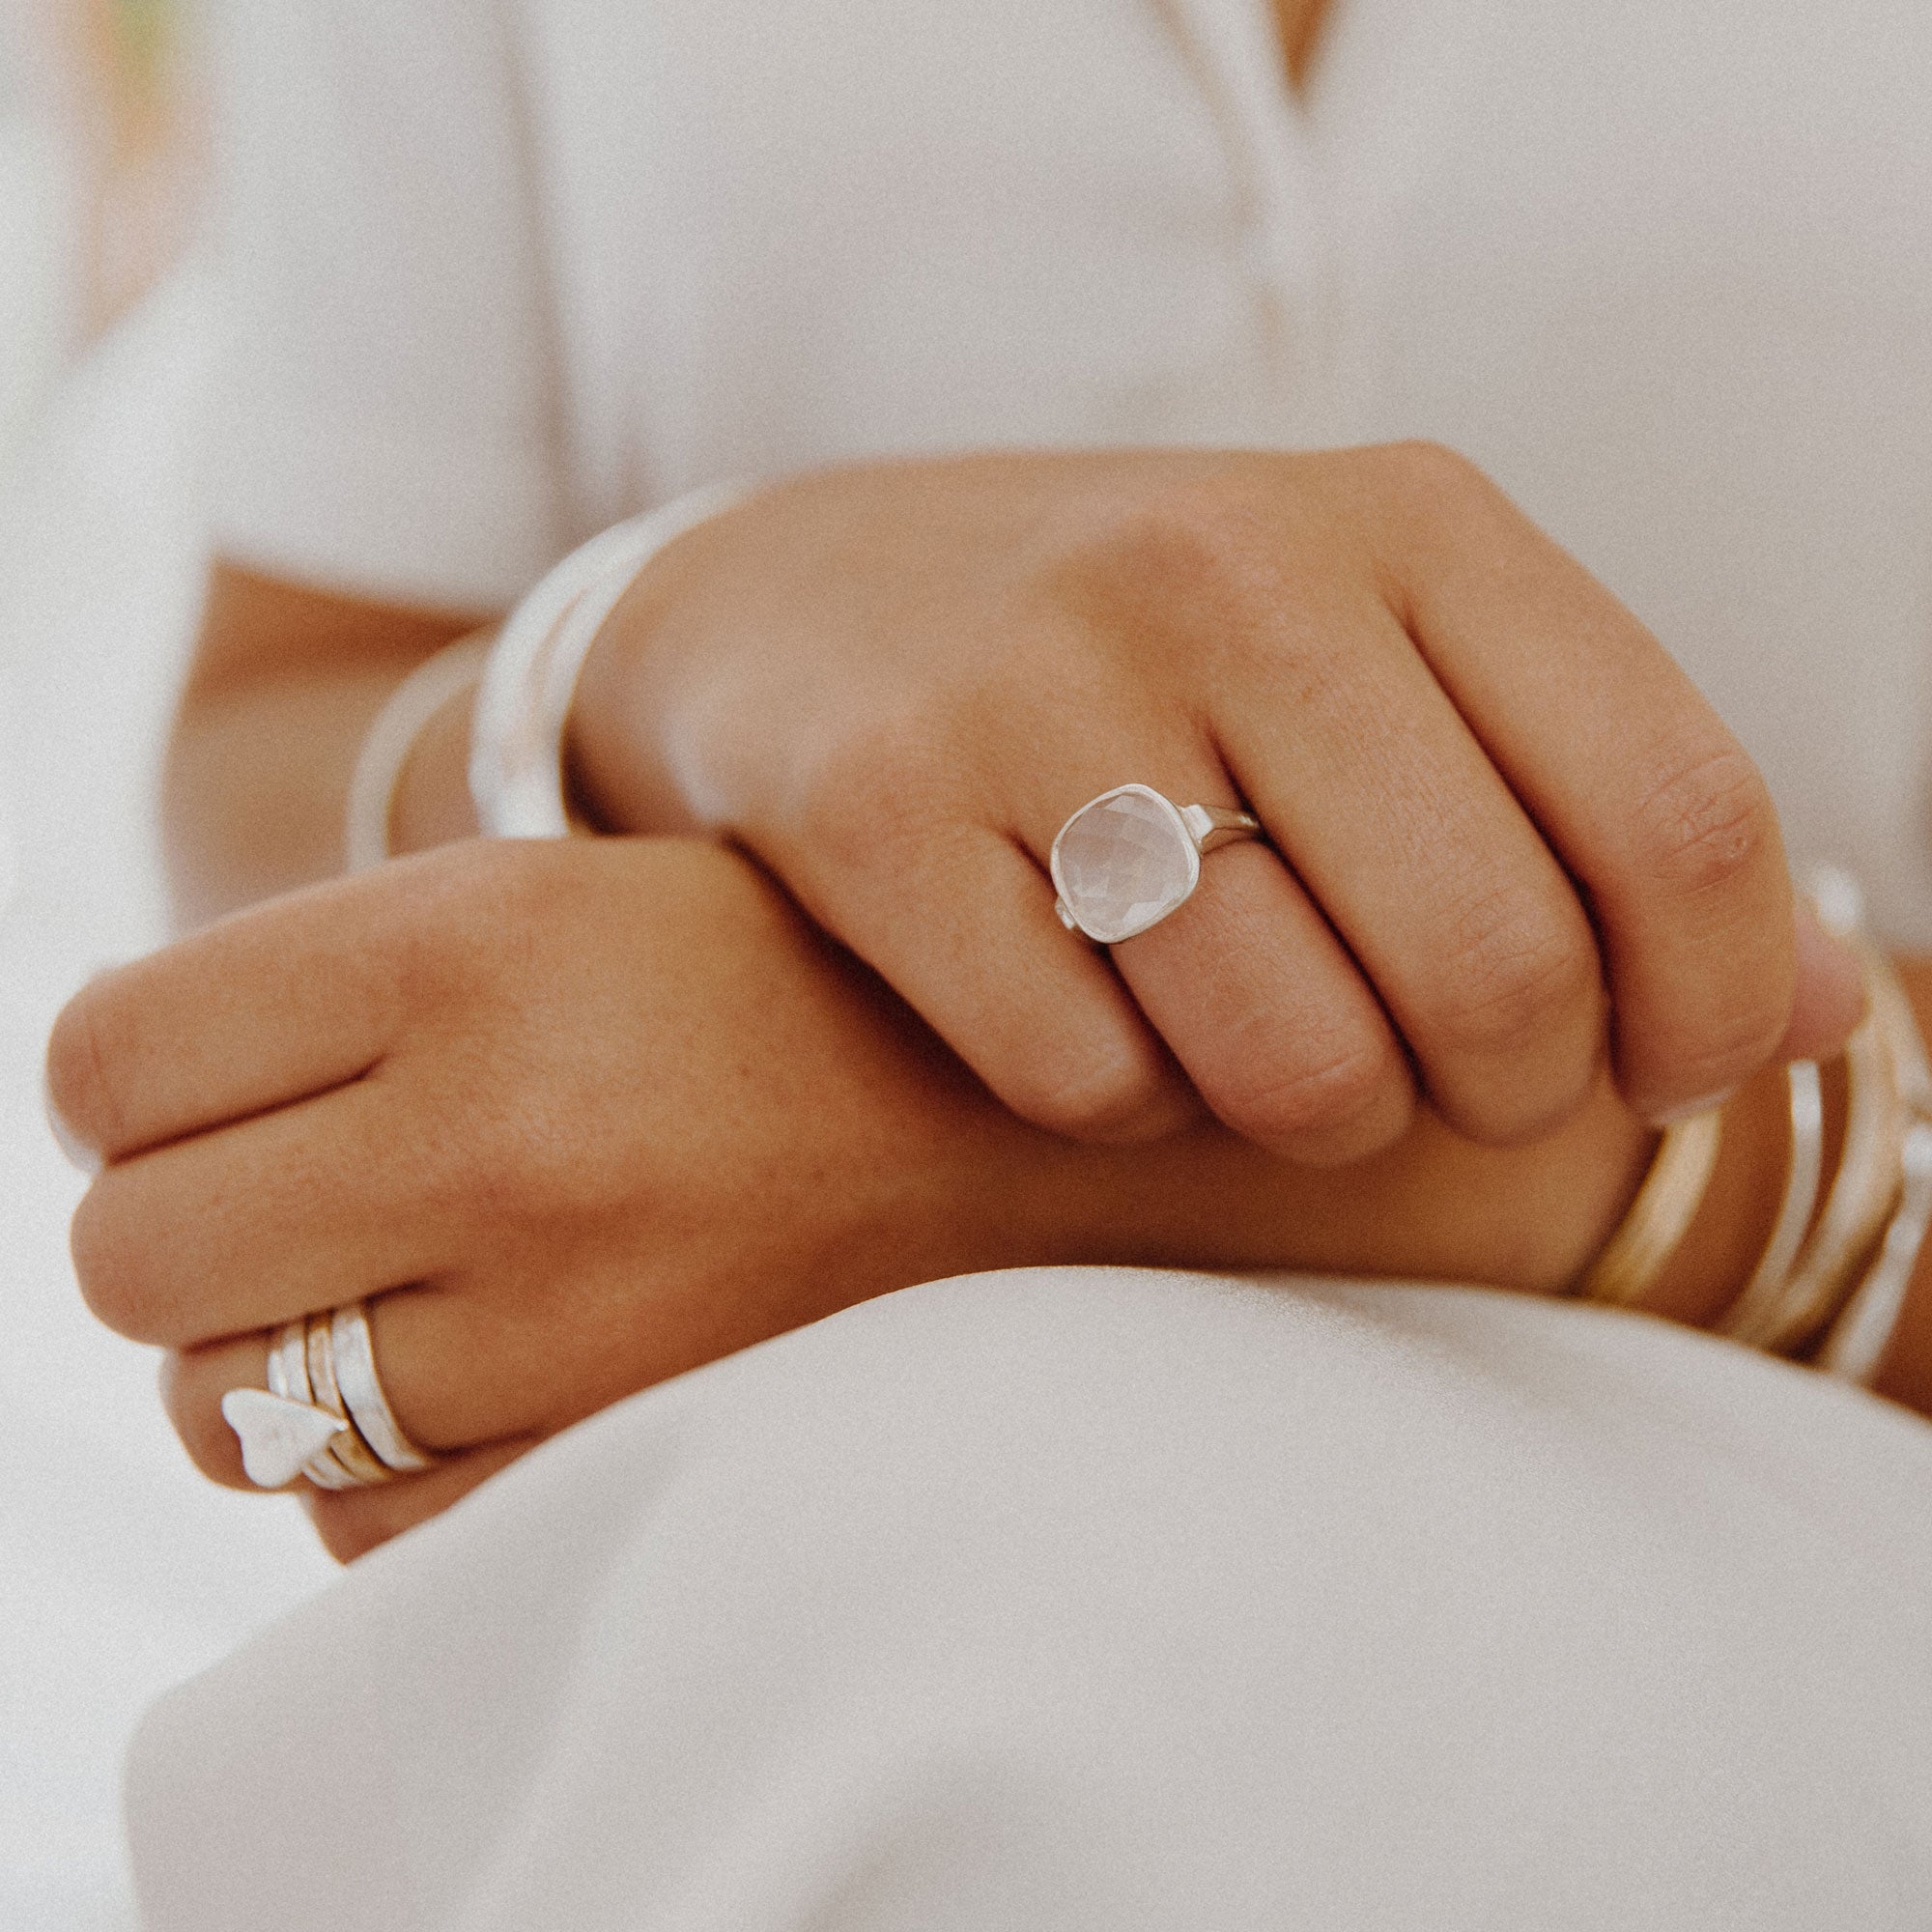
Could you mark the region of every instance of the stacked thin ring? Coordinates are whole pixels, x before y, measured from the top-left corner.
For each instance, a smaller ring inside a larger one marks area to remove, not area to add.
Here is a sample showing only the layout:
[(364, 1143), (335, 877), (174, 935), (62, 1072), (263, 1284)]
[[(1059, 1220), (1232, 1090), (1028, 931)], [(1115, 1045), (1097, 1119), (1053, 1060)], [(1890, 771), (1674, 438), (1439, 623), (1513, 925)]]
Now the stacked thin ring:
[(412, 1442), (396, 1421), (379, 1378), (365, 1303), (359, 1300), (283, 1324), (269, 1349), (266, 1389), (230, 1389), (221, 1400), (222, 1414), (241, 1441), (245, 1472), (257, 1488), (282, 1489), (299, 1474), (326, 1491), (371, 1486), (434, 1466), (439, 1459)]

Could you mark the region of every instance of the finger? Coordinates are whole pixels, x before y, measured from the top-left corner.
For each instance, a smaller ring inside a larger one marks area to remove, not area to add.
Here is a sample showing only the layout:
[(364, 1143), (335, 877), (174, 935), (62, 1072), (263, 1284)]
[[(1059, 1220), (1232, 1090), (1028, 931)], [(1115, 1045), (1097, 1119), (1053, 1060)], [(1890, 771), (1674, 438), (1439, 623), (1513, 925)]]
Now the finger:
[(234, 1338), (187, 1351), (169, 1351), (161, 1360), (159, 1382), (163, 1409), (193, 1464), (204, 1475), (224, 1487), (245, 1490), (256, 1488), (245, 1475), (239, 1437), (220, 1413), (219, 1398), (232, 1388), (268, 1388), (266, 1367), (270, 1342), (265, 1334)]
[(1775, 810), (1756, 768), (1659, 642), (1592, 578), (1465, 465), (1442, 452), (1382, 452), (1376, 460), (1395, 467), (1398, 540), (1381, 559), (1398, 583), (1406, 626), (1445, 689), (1591, 904), (1612, 1000), (1614, 1065), (1627, 1100), (1654, 1120), (1702, 1105), (1733, 1089), (1777, 1050), (1792, 1017), (1796, 972), (1792, 893)]
[[(1290, 1157), (1324, 1164), (1357, 1157), (1397, 1139), (1408, 1120), (1414, 1090), (1406, 1063), (1372, 990), (1306, 894), (1272, 850), (1248, 843), (1208, 854), (1193, 895), (1158, 924), (1111, 948), (1114, 964), (1208, 1107), (1233, 1129)], [(1115, 748), (1105, 757), (1076, 753), (1054, 778), (1052, 797), (1033, 771), (1014, 768), (1004, 780), (1018, 834), (1043, 866), (1067, 810), (1125, 781), (1146, 783), (1179, 805), (1233, 803), (1233, 784), (1204, 738), (1189, 725), (1184, 736), (1151, 719), (1125, 719), (1090, 736), (1091, 745)], [(1062, 949), (1082, 947), (1085, 941), (1061, 932)]]
[(1337, 610), (1323, 621), (1293, 620), (1238, 648), (1215, 719), (1221, 749), (1235, 779), (1373, 984), (1418, 1065), (1431, 1101), (1450, 1125), (1478, 1142), (1508, 1144), (1542, 1135), (1568, 1118), (1590, 1092), (1605, 1055), (1606, 1004), (1594, 936), (1575, 889), (1401, 628), (1376, 608)]
[[(537, 1293), (507, 1293), (498, 1305), (477, 1294), (424, 1284), (368, 1299), (366, 1317), (384, 1397), (406, 1438), (437, 1456), (457, 1454), (500, 1439), (547, 1435), (689, 1365), (680, 1359), (653, 1368), (639, 1349), (635, 1359), (618, 1360), (602, 1331), (561, 1320)], [(196, 1465), (217, 1482), (248, 1488), (235, 1434), (220, 1413), (220, 1397), (234, 1387), (266, 1387), (267, 1334), (227, 1337), (171, 1352), (164, 1365), (163, 1393), (168, 1413)], [(544, 1272), (533, 1267), (530, 1289)]]
[(340, 1563), (349, 1564), (384, 1543), (443, 1512), (537, 1445), (538, 1437), (510, 1439), (464, 1452), (431, 1470), (386, 1484), (338, 1492), (305, 1489), (301, 1500), (327, 1551)]
[(379, 872), (324, 886), (239, 916), (89, 982), (59, 1016), (48, 1045), (47, 1079), (50, 1101), (78, 1141), (111, 1160), (356, 1078), (379, 1059), (401, 1025), (402, 980), (395, 946), (396, 881)]
[[(163, 1356), (159, 1383), (164, 1410), (197, 1470), (220, 1486), (242, 1490), (255, 1489), (245, 1473), (238, 1435), (221, 1414), (221, 1397), (235, 1388), (267, 1389), (268, 1335), (234, 1337)], [(369, 1316), (385, 1398), (410, 1439), (440, 1458), (438, 1468), (377, 1487), (386, 1490), (410, 1487), (503, 1440), (526, 1444), (538, 1434), (483, 1427), (466, 1439), (432, 1440), (425, 1433), (424, 1411), (437, 1406), (418, 1398), (406, 1419), (407, 1401), (395, 1390), (392, 1358), (398, 1353), (393, 1333), (384, 1340), (377, 1340), (377, 1322), (384, 1307), (392, 1309), (402, 1296), (370, 1305)], [(418, 1352), (410, 1350), (401, 1378), (420, 1386), (436, 1378)], [(444, 1361), (440, 1378), (453, 1381), (455, 1360)], [(435, 1341), (446, 1341), (449, 1322), (440, 1323)]]
[(426, 1130), (381, 1072), (302, 1102), (128, 1159), (98, 1176), (73, 1217), (70, 1246), (82, 1293), (99, 1320), (131, 1339), (175, 1349), (251, 1330), (438, 1273), (461, 1258), (473, 1235), (474, 1203), (446, 1137)]
[(1393, 1144), (1409, 1125), (1415, 1092), (1407, 1065), (1377, 999), (1306, 894), (1271, 851), (1242, 844), (1208, 854), (1196, 893), (1163, 923), (1112, 949), (1119, 969), (1212, 1111), (1230, 1127), (1289, 1159), (1330, 1166), (1359, 1158)]
[[(538, 1435), (510, 1436), (444, 1454), (435, 1467), (383, 1484), (323, 1492), (299, 1477), (295, 1486), (329, 1552), (345, 1564), (389, 1538), (440, 1513), (536, 1444)], [(233, 1387), (266, 1387), (266, 1338), (255, 1335), (164, 1359), (160, 1383), (164, 1406), (193, 1463), (204, 1475), (226, 1488), (253, 1491), (243, 1468), (237, 1435), (220, 1415), (219, 1397)]]
[[(528, 1440), (550, 1435), (665, 1378), (770, 1333), (770, 1323), (757, 1323), (753, 1333), (693, 1349), (673, 1311), (666, 1337), (632, 1333), (628, 1350), (593, 1321), (563, 1321), (537, 1289), (554, 1270), (534, 1261), (498, 1299), (431, 1285), (409, 1288), (368, 1300), (365, 1312), (384, 1397), (404, 1436), (427, 1452), (446, 1458), (508, 1439)], [(169, 1352), (163, 1363), (162, 1389), (166, 1412), (198, 1469), (227, 1487), (249, 1488), (236, 1434), (221, 1414), (221, 1397), (233, 1388), (265, 1388), (269, 1336), (254, 1332)]]
[(820, 840), (767, 855), (791, 882), (806, 909), (878, 972), (1015, 1115), (1061, 1134), (1100, 1141), (1151, 1138), (1173, 1131), (1197, 1116), (1196, 1104), (1160, 1042), (1101, 954), (1069, 939), (1053, 912), (1053, 893), (1040, 868), (1004, 831), (982, 823), (940, 819), (901, 809), (897, 815), (858, 813), (875, 828), (857, 850)]

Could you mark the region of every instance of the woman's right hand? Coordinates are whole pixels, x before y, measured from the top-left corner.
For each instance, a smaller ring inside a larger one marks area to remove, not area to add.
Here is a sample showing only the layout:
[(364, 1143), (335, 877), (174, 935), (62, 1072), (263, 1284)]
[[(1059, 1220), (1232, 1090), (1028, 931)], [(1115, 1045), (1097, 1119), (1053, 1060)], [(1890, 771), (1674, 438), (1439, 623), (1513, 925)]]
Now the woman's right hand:
[[(826, 928), (872, 964), (1021, 1117), (1081, 1138), (1134, 1138), (1169, 1129), (1200, 1099), (1243, 1135), (1303, 1162), (1350, 1160), (1399, 1139), (1420, 1094), (1461, 1134), (1498, 1145), (1542, 1135), (1581, 1106), (1608, 1052), (1626, 1100), (1657, 1120), (1722, 1095), (1772, 1058), (1833, 1052), (1860, 1010), (1857, 969), (1795, 908), (1773, 806), (1752, 762), (1644, 627), (1464, 462), (1430, 445), (1309, 454), (1005, 455), (846, 469), (779, 485), (671, 546), (634, 586), (586, 667), (573, 753), (592, 805), (615, 828), (724, 832), (755, 853)], [(1197, 894), (1167, 921), (1101, 954), (1057, 923), (1044, 865), (1057, 828), (1086, 800), (1136, 781), (1180, 803), (1249, 807), (1271, 838), (1211, 854)]]

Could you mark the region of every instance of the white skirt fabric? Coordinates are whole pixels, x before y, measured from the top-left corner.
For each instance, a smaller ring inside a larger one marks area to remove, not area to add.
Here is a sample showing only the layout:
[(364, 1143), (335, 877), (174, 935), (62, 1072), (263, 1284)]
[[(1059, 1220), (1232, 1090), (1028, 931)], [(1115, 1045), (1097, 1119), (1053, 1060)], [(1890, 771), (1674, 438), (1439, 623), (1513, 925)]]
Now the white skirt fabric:
[(1619, 1929), (1923, 1928), (1932, 1892), (1932, 1429), (1859, 1392), (1647, 1319), (1479, 1292), (1057, 1267), (964, 1278), (895, 1293), (640, 1395), (552, 1442), (444, 1517), (356, 1564), (330, 1591), (153, 1711), (129, 1762), (129, 1819), (139, 1891), (154, 1932), (442, 1930), (990, 1932), (1018, 1928)]

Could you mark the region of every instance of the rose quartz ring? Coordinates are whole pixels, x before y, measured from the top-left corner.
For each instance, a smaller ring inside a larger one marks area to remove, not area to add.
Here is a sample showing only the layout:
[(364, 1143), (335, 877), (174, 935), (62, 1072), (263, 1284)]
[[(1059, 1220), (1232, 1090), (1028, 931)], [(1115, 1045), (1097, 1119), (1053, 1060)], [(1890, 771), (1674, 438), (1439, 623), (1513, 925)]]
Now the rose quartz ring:
[(1246, 811), (1197, 805), (1179, 807), (1147, 785), (1129, 783), (1107, 791), (1076, 810), (1062, 827), (1051, 848), (1050, 870), (1057, 893), (1056, 910), (1063, 923), (1100, 944), (1113, 945), (1150, 929), (1183, 904), (1199, 884), (1202, 855), (1223, 843), (1264, 837), (1260, 821)]

